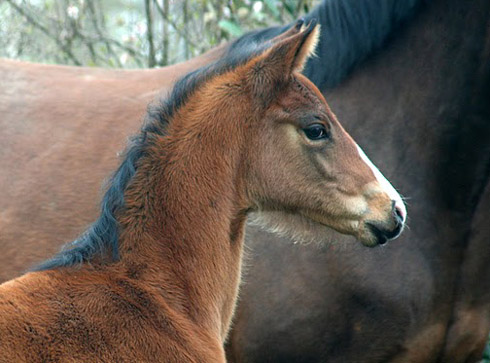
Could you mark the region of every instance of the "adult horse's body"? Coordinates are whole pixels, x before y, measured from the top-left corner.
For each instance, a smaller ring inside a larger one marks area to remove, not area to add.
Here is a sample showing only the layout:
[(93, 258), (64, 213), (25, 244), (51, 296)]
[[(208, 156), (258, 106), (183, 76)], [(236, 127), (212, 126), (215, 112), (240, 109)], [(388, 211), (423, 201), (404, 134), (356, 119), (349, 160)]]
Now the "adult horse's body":
[[(74, 238), (95, 218), (100, 192), (100, 182), (117, 164), (117, 154), (123, 148), (126, 137), (138, 129), (146, 106), (157, 93), (165, 93), (176, 79), (189, 71), (219, 58), (228, 47), (222, 46), (196, 58), (180, 64), (159, 69), (129, 71), (43, 65), (0, 59), (0, 144), (0, 170), (7, 171), (0, 173), (0, 243), (2, 250), (0, 257), (0, 281), (11, 279), (58, 250), (63, 243)], [(307, 65), (306, 73), (319, 85), (338, 81), (351, 66), (381, 44), (391, 29), (410, 13), (416, 0), (409, 0), (383, 15), (385, 18), (376, 25), (376, 35), (368, 42), (357, 42), (355, 53), (347, 45), (359, 38), (359, 34), (344, 34), (345, 38), (340, 36), (340, 30), (336, 29), (334, 34), (324, 33), (334, 45)], [(334, 23), (337, 28), (343, 27), (342, 19), (336, 19), (335, 14), (325, 15), (325, 11), (330, 9), (330, 5), (316, 10), (312, 16), (319, 18), (324, 29), (329, 29)], [(386, 7), (372, 0), (366, 7), (371, 12), (364, 14), (364, 23), (368, 22), (370, 14)], [(325, 3), (337, 7), (337, 1), (326, 0)]]
[[(253, 229), (248, 239), (253, 248), (236, 322), (237, 328), (231, 337), (233, 355), (238, 359), (288, 361), (411, 362), (470, 362), (478, 359), (488, 332), (489, 236), (490, 185), (482, 192), (488, 158), (488, 110), (484, 101), (488, 94), (488, 33), (489, 3), (484, 0), (469, 2), (435, 0), (422, 6), (400, 32), (393, 33), (387, 45), (354, 72), (346, 82), (328, 92), (330, 102), (349, 130), (410, 200), (411, 227), (402, 239), (382, 250), (362, 250), (354, 246), (339, 246), (349, 243), (337, 234), (332, 234), (332, 250), (319, 251), (317, 246), (300, 247), (278, 243), (276, 238)], [(42, 242), (52, 238), (62, 242), (70, 239), (94, 218), (98, 183), (77, 193), (78, 177), (63, 179), (64, 172), (53, 162), (38, 168), (36, 158), (21, 173), (15, 174), (16, 160), (12, 155), (33, 143), (31, 139), (12, 152), (2, 146), (1, 164), (11, 166), (10, 174), (0, 174), (1, 226), (2, 247), (9, 244), (11, 254), (1, 254), (0, 274), (9, 279), (58, 247)], [(350, 65), (372, 51), (372, 46), (361, 52), (358, 45), (381, 39), (401, 17), (394, 14), (409, 1), (356, 2), (328, 0), (324, 3), (352, 5), (349, 11), (333, 12), (328, 19), (320, 17), (325, 32), (330, 31), (332, 22), (339, 17), (337, 35), (342, 34), (341, 41), (319, 49), (319, 55), (306, 72), (325, 90), (323, 81), (345, 74)], [(56, 103), (47, 103), (43, 119), (26, 104), (22, 107), (12, 107), (29, 88), (14, 81), (0, 88), (0, 121), (9, 127), (27, 118), (15, 112), (26, 111), (33, 124), (50, 121), (49, 116)], [(103, 163), (87, 144), (76, 146), (91, 157), (77, 163), (87, 168), (86, 173), (97, 173), (100, 177), (115, 164), (115, 152), (122, 143), (119, 139), (105, 146)], [(93, 114), (91, 128), (102, 122), (105, 108), (95, 106), (104, 95), (83, 106)], [(69, 116), (72, 109), (66, 102), (79, 88), (58, 90), (61, 114)], [(37, 250), (35, 236), (30, 236), (26, 226), (31, 213), (37, 218), (37, 231), (46, 231)], [(354, 4), (379, 4), (386, 12), (359, 13)], [(68, 224), (47, 202), (55, 199), (64, 214), (70, 213), (72, 223)], [(133, 113), (131, 104), (120, 101), (116, 109), (125, 114)], [(27, 177), (30, 167), (45, 174), (44, 178)], [(371, 19), (358, 28), (347, 26), (357, 23), (362, 15)], [(49, 197), (38, 202), (22, 195), (36, 196), (49, 193)], [(110, 94), (125, 83), (122, 79), (106, 92)], [(69, 198), (57, 198), (58, 184)], [(145, 72), (134, 71), (135, 78), (145, 79)], [(339, 49), (348, 57), (331, 58)], [(60, 231), (50, 230), (50, 224), (57, 221)], [(12, 134), (9, 138), (12, 146), (20, 135)], [(39, 154), (41, 149), (32, 145), (32, 154)], [(379, 14), (389, 15), (382, 23)], [(20, 177), (25, 188), (17, 187)], [(127, 128), (134, 131), (137, 122)], [(50, 140), (38, 137), (39, 142)]]
[[(57, 251), (62, 244), (78, 235), (95, 218), (100, 192), (100, 183), (117, 164), (117, 153), (122, 150), (128, 136), (135, 132), (141, 123), (147, 104), (159, 93), (165, 93), (177, 78), (190, 71), (219, 58), (222, 54), (222, 48), (217, 48), (201, 56), (181, 64), (160, 69), (129, 71), (42, 65), (0, 59), (0, 145), (0, 186), (0, 243), (2, 247), (0, 281), (8, 280), (27, 270), (31, 266)], [(19, 253), (21, 244), (29, 253)]]
[(246, 218), (249, 212), (285, 212), (324, 231), (328, 227), (356, 236), (364, 245), (375, 246), (399, 235), (406, 217), (405, 206), (397, 192), (369, 161), (333, 115), (319, 90), (300, 72), (316, 44), (319, 28), (311, 23), (307, 27), (301, 20), (286, 33), (235, 55), (230, 55), (187, 75), (176, 83), (171, 94), (150, 110), (140, 133), (133, 138), (105, 193), (99, 216), (86, 233), (32, 272), (0, 285), (0, 357), (5, 362), (86, 361), (113, 362), (225, 362), (224, 345), (234, 309), (239, 285)]

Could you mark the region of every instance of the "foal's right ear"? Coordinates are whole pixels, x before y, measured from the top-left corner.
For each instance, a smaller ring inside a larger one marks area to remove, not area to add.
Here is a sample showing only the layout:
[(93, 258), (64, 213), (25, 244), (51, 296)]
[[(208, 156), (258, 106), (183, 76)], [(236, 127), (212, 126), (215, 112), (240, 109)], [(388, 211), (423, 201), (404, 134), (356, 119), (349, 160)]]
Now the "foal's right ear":
[(263, 105), (268, 105), (280, 90), (282, 85), (286, 84), (291, 79), (293, 72), (300, 72), (303, 68), (309, 56), (313, 55), (319, 36), (319, 26), (312, 20), (306, 27), (301, 19), (289, 30), (270, 41), (271, 46), (261, 54), (253, 58), (246, 64), (247, 78), (251, 85), (254, 97)]

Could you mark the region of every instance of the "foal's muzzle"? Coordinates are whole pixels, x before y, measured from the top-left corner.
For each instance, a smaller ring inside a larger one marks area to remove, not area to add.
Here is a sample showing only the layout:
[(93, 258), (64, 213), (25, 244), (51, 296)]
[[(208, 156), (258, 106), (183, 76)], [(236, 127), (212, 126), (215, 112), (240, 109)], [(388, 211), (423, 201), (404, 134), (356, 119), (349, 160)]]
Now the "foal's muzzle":
[(403, 213), (396, 204), (396, 202), (392, 200), (392, 207), (390, 219), (387, 223), (377, 222), (372, 221), (366, 222), (366, 226), (370, 229), (374, 236), (376, 237), (378, 245), (384, 245), (390, 240), (397, 238), (401, 233), (403, 229), (404, 225), (404, 217)]

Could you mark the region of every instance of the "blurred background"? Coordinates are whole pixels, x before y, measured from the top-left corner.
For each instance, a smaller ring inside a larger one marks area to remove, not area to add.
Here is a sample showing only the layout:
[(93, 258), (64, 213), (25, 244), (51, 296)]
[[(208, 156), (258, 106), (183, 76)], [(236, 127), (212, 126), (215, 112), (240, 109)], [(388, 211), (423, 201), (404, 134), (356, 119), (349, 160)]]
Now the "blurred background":
[(23, 0), (1, 0), (0, 5), (0, 57), (12, 58), (35, 62), (104, 67), (135, 68), (164, 66), (191, 58), (231, 38), (237, 37), (250, 30), (277, 24), (287, 24), (302, 14), (306, 13), (320, 1), (316, 0), (264, 0), (260, 1), (242, 0)]

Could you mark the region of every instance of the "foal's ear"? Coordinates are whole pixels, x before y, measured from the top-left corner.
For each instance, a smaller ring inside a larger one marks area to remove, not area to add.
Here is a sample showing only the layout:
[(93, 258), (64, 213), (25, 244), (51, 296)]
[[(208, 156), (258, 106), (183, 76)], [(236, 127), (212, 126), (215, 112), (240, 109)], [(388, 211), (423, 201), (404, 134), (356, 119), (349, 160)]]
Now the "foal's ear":
[(308, 25), (304, 25), (301, 19), (289, 30), (270, 41), (272, 45), (263, 53), (251, 59), (248, 63), (247, 77), (252, 84), (252, 88), (254, 95), (267, 105), (271, 98), (281, 86), (289, 81), (293, 73), (302, 71), (307, 60), (314, 52), (319, 36), (319, 27), (315, 21), (311, 21)]

